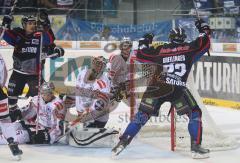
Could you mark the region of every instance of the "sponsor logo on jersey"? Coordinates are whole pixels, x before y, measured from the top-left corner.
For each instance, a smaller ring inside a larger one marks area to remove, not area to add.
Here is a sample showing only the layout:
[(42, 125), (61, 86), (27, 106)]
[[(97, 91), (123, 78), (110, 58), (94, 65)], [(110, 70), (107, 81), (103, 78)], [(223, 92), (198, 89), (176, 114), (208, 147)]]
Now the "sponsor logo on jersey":
[(39, 45), (39, 39), (32, 39), (32, 44), (35, 45)]
[(22, 53), (37, 53), (37, 47), (25, 47), (27, 48), (22, 48)]
[(159, 53), (159, 54), (168, 53), (180, 52), (181, 51), (186, 51), (190, 49), (190, 46), (178, 46), (180, 47), (172, 48), (168, 48), (166, 49), (162, 48)]

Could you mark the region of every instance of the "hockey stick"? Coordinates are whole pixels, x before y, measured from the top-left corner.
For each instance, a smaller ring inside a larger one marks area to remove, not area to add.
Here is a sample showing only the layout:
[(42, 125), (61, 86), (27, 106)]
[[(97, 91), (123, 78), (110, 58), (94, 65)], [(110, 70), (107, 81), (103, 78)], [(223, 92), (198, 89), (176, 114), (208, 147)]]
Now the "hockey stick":
[[(193, 0), (193, 3), (195, 8), (197, 19), (200, 20), (200, 16), (198, 10), (198, 8), (196, 4), (197, 0)], [(207, 53), (209, 57), (210, 55), (210, 53), (208, 49)]]
[(83, 123), (93, 120), (97, 119), (109, 113), (110, 111), (110, 110), (106, 108), (100, 111), (98, 111), (96, 110), (97, 111), (88, 112), (77, 118), (69, 124), (68, 129), (65, 133), (57, 138), (54, 143), (56, 143), (61, 139), (66, 136), (73, 131), (73, 130), (79, 123)]
[[(9, 14), (9, 16), (12, 16), (14, 13), (14, 11), (16, 7), (18, 0), (14, 0), (14, 2)], [(0, 37), (0, 41), (1, 41), (4, 34), (6, 30), (7, 26), (6, 24), (4, 27), (1, 28), (3, 29), (1, 34)]]
[[(37, 113), (36, 128), (36, 134), (38, 134), (39, 122), (39, 118), (40, 102), (41, 95), (40, 91), (42, 76), (42, 50), (43, 38), (42, 31), (40, 31), (40, 40), (39, 51), (39, 55), (37, 59), (37, 64), (38, 80), (38, 91), (37, 106)], [(38, 12), (40, 13), (40, 9)], [(39, 19), (39, 15), (37, 18)], [(37, 23), (39, 21), (38, 19)]]

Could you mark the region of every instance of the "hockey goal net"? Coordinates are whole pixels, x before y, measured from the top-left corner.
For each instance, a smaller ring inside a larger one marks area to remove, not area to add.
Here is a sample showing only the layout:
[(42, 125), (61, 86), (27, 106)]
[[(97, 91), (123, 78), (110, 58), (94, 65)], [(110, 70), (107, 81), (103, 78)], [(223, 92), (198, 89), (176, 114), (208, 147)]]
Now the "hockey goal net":
[[(171, 106), (170, 103), (164, 103), (161, 108), (158, 117), (152, 117), (148, 122), (142, 129), (139, 135), (141, 139), (141, 137), (147, 138), (160, 137), (169, 137), (171, 144), (171, 150), (190, 150), (190, 137), (188, 131), (188, 118), (186, 115), (178, 116), (173, 109), (168, 117), (169, 110)], [(218, 128), (213, 120), (209, 114), (198, 93), (194, 86), (193, 79), (193, 74), (191, 71), (188, 81), (188, 87), (190, 91), (196, 100), (202, 111), (203, 133), (202, 140), (202, 146), (207, 148), (211, 150), (225, 150), (237, 148), (237, 141), (233, 138), (225, 134)], [(131, 118), (137, 110), (140, 99), (132, 94), (130, 101), (130, 112)], [(130, 62), (130, 78), (134, 78), (138, 73), (135, 66), (137, 63), (135, 57), (131, 57)], [(131, 89), (133, 92), (139, 89), (144, 90), (144, 87), (138, 88), (136, 87), (134, 82), (130, 84), (132, 87)]]

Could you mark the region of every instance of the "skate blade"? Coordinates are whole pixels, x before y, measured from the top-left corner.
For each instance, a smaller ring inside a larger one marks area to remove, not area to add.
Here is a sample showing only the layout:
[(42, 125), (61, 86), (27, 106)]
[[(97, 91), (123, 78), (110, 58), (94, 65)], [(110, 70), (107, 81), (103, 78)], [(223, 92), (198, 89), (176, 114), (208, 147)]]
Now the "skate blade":
[(15, 155), (14, 157), (13, 155), (13, 160), (16, 161), (20, 161), (22, 159), (21, 155)]
[(192, 158), (195, 159), (204, 159), (209, 158), (209, 153), (201, 154), (194, 152), (192, 152)]
[(124, 147), (122, 145), (120, 146), (114, 150), (112, 152), (112, 157), (114, 157), (118, 155), (123, 151)]

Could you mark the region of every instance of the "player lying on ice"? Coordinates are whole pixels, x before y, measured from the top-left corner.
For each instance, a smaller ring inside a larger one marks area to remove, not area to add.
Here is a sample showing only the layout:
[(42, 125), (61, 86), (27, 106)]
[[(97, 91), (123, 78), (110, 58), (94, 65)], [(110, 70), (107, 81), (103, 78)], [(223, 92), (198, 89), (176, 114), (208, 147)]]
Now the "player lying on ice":
[[(189, 42), (185, 42), (186, 37), (184, 29), (179, 27), (171, 30), (169, 34), (169, 43), (155, 47), (149, 47), (149, 45), (152, 41), (153, 35), (147, 35), (142, 39), (139, 40), (139, 49), (137, 52), (137, 60), (141, 62), (149, 63), (155, 63), (163, 66), (168, 71), (159, 77), (166, 84), (173, 87), (172, 91), (162, 96), (158, 96), (146, 97), (148, 89), (152, 87), (147, 87), (142, 99), (137, 113), (124, 132), (120, 137), (120, 142), (112, 149), (113, 155), (118, 155), (132, 140), (140, 130), (142, 126), (144, 126), (151, 116), (159, 111), (160, 106), (166, 101), (171, 102), (179, 115), (187, 114), (189, 118), (188, 128), (191, 139), (191, 150), (193, 158), (205, 158), (209, 157), (209, 150), (201, 147), (202, 137), (202, 122), (201, 118), (202, 114), (201, 110), (186, 86), (186, 82), (193, 63), (197, 61), (202, 55), (210, 49), (210, 41), (209, 36), (211, 31), (208, 25), (202, 20), (199, 20), (195, 22), (196, 27), (200, 33), (196, 40)], [(164, 90), (166, 86), (159, 85), (159, 91)], [(152, 74), (156, 76), (161, 74)]]
[[(39, 113), (37, 115), (38, 101), (38, 96), (34, 96), (28, 105), (20, 109), (22, 113), (22, 120), (10, 123), (1, 123), (1, 130), (10, 135), (14, 139), (16, 143), (41, 144), (49, 144), (54, 143), (57, 138), (63, 133), (60, 127), (59, 122), (64, 119), (65, 114), (65, 110), (63, 105), (63, 101), (54, 95), (54, 87), (53, 83), (44, 82), (41, 86), (41, 96), (39, 105), (40, 105), (39, 109)], [(0, 144), (7, 144), (6, 140), (4, 136), (0, 136)], [(38, 131), (36, 134), (36, 124), (38, 120)]]

